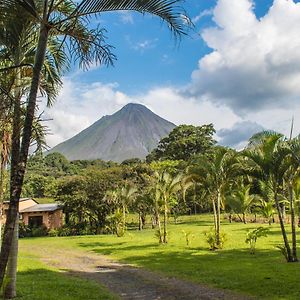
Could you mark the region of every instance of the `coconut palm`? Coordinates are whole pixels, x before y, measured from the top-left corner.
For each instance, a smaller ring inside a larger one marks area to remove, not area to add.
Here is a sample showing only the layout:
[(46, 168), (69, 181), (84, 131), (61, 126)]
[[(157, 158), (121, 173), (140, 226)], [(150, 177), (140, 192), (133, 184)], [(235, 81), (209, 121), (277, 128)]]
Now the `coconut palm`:
[[(168, 241), (167, 234), (167, 230), (168, 214), (170, 207), (170, 202), (175, 195), (182, 189), (182, 181), (183, 177), (180, 173), (176, 176), (173, 176), (165, 170), (159, 172), (155, 172), (156, 183), (155, 187), (156, 195), (156, 202), (158, 206), (162, 207), (163, 212), (164, 216), (163, 221), (163, 232), (159, 231), (159, 237), (161, 243), (167, 243)], [(159, 215), (158, 218), (159, 220)]]
[[(18, 160), (12, 159), (11, 169), (12, 173), (10, 205), (8, 213), (0, 259), (0, 284), (2, 285), (7, 262), (11, 246), (15, 221), (17, 216), (17, 209), (22, 187), (32, 133), (32, 126), (36, 108), (36, 101), (41, 80), (41, 73), (50, 44), (49, 39), (56, 36), (61, 43), (59, 50), (69, 51), (70, 59), (78, 61), (81, 66), (86, 68), (93, 62), (107, 65), (112, 64), (114, 57), (111, 51), (111, 47), (105, 43), (104, 32), (106, 31), (102, 28), (90, 29), (87, 25), (90, 20), (90, 16), (108, 11), (125, 10), (133, 10), (142, 13), (148, 13), (156, 15), (166, 22), (177, 38), (185, 34), (188, 19), (178, 4), (182, 0), (127, 0), (123, 1), (115, 0), (84, 0), (75, 3), (69, 0), (5, 0), (0, 3), (1, 19), (2, 24), (11, 20), (18, 21), (19, 16), (28, 16), (33, 23), (38, 40), (32, 71), (31, 81), (26, 108), (26, 116), (22, 136), (22, 143), (14, 147), (12, 153), (13, 158), (17, 153)], [(19, 62), (8, 68), (20, 68), (25, 65)]]
[(133, 202), (135, 197), (137, 194), (138, 190), (134, 187), (129, 185), (126, 185), (117, 191), (117, 200), (122, 212), (122, 224), (121, 235), (125, 235), (124, 234), (126, 230), (126, 214), (128, 210), (128, 206)]
[[(6, 140), (11, 142), (6, 142), (6, 155), (11, 156), (11, 189), (10, 194), (14, 193), (14, 183), (17, 177), (15, 173), (20, 162), (20, 138), (25, 122), (25, 106), (22, 100), (30, 86), (30, 79), (32, 72), (32, 65), (34, 61), (34, 51), (36, 47), (37, 36), (34, 32), (34, 26), (26, 16), (21, 15), (18, 21), (9, 18), (5, 23), (5, 29), (1, 31), (0, 38), (1, 49), (0, 56), (0, 67), (2, 75), (6, 75), (0, 82), (1, 95), (10, 100), (8, 105), (3, 109), (5, 117), (2, 121), (9, 130), (5, 131)], [(43, 95), (47, 96), (49, 105), (54, 98), (61, 83), (59, 75), (61, 70), (66, 63), (65, 56), (62, 52), (54, 49), (59, 45), (54, 40), (50, 39), (50, 43), (52, 46), (46, 54), (40, 80), (39, 88), (39, 92)], [(9, 228), (12, 232), (14, 240), (7, 270), (7, 274), (10, 279), (7, 285), (4, 293), (7, 298), (15, 297), (16, 293), (15, 285), (16, 283), (16, 271), (18, 247), (18, 216), (15, 221)], [(38, 151), (46, 145), (45, 138), (45, 133), (46, 127), (40, 123), (40, 117), (34, 116), (30, 144), (34, 141)], [(18, 201), (15, 201), (14, 206), (9, 208), (11, 212), (18, 212)]]
[(221, 218), (221, 210), (225, 205), (225, 194), (230, 188), (239, 171), (239, 165), (236, 152), (232, 150), (221, 147), (216, 147), (210, 157), (204, 156), (199, 157), (194, 160), (189, 170), (190, 173), (198, 176), (198, 181), (207, 189), (212, 200), (212, 204), (214, 216), (214, 226), (216, 243), (217, 247), (221, 246), (220, 236)]
[[(241, 184), (238, 188), (233, 191), (227, 198), (226, 196), (226, 203), (232, 210), (232, 211), (236, 213), (241, 221), (245, 224), (247, 223), (246, 218), (246, 214), (250, 212), (256, 200), (257, 199), (255, 195), (251, 194), (250, 193), (251, 185), (246, 185)], [(239, 214), (243, 214), (241, 218)]]
[(258, 133), (251, 137), (248, 148), (244, 151), (244, 155), (249, 159), (249, 174), (251, 174), (255, 177), (268, 183), (271, 190), (274, 196), (275, 205), (279, 219), (284, 245), (285, 251), (287, 255), (286, 257), (288, 262), (293, 262), (298, 260), (294, 257), (288, 240), (284, 222), (283, 213), (280, 196), (283, 192), (282, 189), (284, 182), (284, 177), (290, 165), (286, 163), (286, 158), (292, 154), (287, 144), (284, 135), (270, 131), (264, 131), (259, 133)]

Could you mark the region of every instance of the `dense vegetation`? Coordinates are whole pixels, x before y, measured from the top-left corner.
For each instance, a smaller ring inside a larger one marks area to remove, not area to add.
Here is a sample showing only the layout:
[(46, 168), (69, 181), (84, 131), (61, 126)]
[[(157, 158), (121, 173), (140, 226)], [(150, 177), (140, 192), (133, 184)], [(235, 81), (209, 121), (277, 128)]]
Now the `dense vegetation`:
[[(216, 146), (212, 136), (214, 131), (211, 125), (201, 127), (181, 126), (174, 129), (167, 138), (163, 139), (154, 153), (160, 156), (145, 162), (135, 159), (125, 161), (120, 164), (98, 160), (94, 161), (67, 161), (61, 154), (53, 153), (44, 157), (40, 155), (31, 157), (23, 191), (24, 196), (41, 197), (52, 197), (63, 204), (66, 224), (63, 229), (49, 233), (53, 235), (71, 235), (109, 233), (114, 233), (119, 236), (123, 236), (128, 226), (126, 216), (129, 212), (139, 214), (139, 230), (144, 228), (146, 216), (151, 216), (152, 227), (157, 229), (157, 236), (160, 243), (168, 243), (168, 217), (173, 216), (176, 220), (180, 215), (213, 212), (214, 228), (206, 234), (210, 249), (214, 250), (222, 248), (227, 239), (222, 230), (221, 213), (227, 213), (230, 221), (248, 222), (263, 221), (269, 224), (279, 222), (284, 242), (279, 247), (288, 261), (297, 261), (296, 236), (296, 215), (299, 210), (298, 205), (300, 143), (298, 138), (288, 140), (280, 134), (273, 132), (262, 132), (253, 136), (245, 150), (238, 152), (232, 149)], [(170, 159), (190, 148), (194, 148), (193, 154), (184, 159)], [(287, 227), (291, 229), (291, 238), (288, 238)], [(162, 143), (167, 150), (163, 152)], [(175, 143), (183, 146), (176, 148)], [(206, 146), (198, 147), (201, 143)]]

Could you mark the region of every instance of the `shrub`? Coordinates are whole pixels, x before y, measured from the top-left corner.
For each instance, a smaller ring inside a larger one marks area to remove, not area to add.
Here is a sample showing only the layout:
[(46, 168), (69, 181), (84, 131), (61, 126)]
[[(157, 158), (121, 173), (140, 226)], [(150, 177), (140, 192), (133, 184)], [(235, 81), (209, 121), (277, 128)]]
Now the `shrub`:
[(269, 228), (259, 227), (251, 231), (248, 231), (246, 235), (246, 238), (245, 242), (248, 243), (249, 243), (250, 248), (250, 252), (251, 254), (255, 254), (256, 246), (257, 239), (260, 237), (266, 237), (270, 231)]
[(49, 229), (48, 235), (51, 237), (57, 237), (59, 234), (59, 230), (55, 229), (51, 229), (50, 231)]
[(182, 232), (184, 236), (186, 243), (187, 247), (189, 247), (191, 243), (191, 240), (195, 238), (194, 233), (193, 235), (191, 231), (186, 232), (185, 230), (182, 230)]
[(214, 251), (215, 250), (221, 249), (223, 248), (225, 243), (227, 240), (226, 235), (224, 232), (220, 232), (219, 240), (219, 244), (216, 237), (216, 233), (214, 229), (212, 229), (209, 231), (204, 232), (205, 237), (206, 235), (206, 240), (209, 245), (210, 249), (210, 250)]
[(47, 236), (48, 234), (48, 230), (46, 226), (44, 225), (43, 225), (39, 227), (33, 227), (31, 230), (31, 235), (32, 237), (36, 237)]

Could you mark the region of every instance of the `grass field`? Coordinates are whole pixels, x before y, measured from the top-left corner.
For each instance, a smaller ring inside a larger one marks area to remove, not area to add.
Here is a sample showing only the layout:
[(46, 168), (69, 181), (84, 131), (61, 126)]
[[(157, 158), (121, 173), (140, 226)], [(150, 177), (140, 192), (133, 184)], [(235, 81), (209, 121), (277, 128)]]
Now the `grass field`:
[[(38, 256), (40, 251), (49, 251), (55, 255), (55, 249), (71, 249), (79, 251), (91, 251), (95, 253), (104, 254), (119, 260), (176, 277), (257, 296), (260, 299), (300, 299), (300, 291), (298, 287), (300, 279), (300, 263), (287, 264), (275, 245), (282, 244), (279, 226), (277, 224), (270, 226), (271, 232), (268, 237), (259, 239), (257, 243), (257, 251), (255, 255), (249, 254), (248, 246), (245, 242), (246, 231), (262, 225), (249, 223), (250, 224), (234, 223), (230, 224), (224, 219), (222, 229), (227, 235), (227, 241), (223, 250), (213, 252), (208, 250), (203, 232), (208, 230), (212, 225), (212, 216), (204, 215), (205, 216), (180, 217), (180, 224), (173, 224), (169, 225), (170, 237), (169, 245), (158, 245), (154, 230), (148, 229), (141, 232), (130, 230), (124, 237), (120, 238), (110, 235), (103, 236), (53, 237), (24, 239), (20, 240), (21, 259), (20, 280), (19, 289), (24, 294), (25, 285), (24, 280), (29, 278), (32, 273), (41, 271), (46, 277), (51, 276), (68, 280), (63, 274), (57, 273), (38, 265), (32, 270), (28, 268), (28, 256), (24, 257), (24, 253)], [(191, 231), (194, 236), (189, 247), (186, 246), (182, 230)], [(82, 299), (69, 297), (61, 299)], [(39, 285), (39, 277), (35, 285)], [(43, 299), (53, 299), (51, 298), (39, 298)], [(86, 285), (91, 284), (85, 281)]]
[(115, 299), (103, 288), (99, 285), (90, 281), (69, 276), (66, 274), (55, 269), (47, 266), (39, 261), (37, 257), (23, 252), (19, 257), (19, 262), (17, 288), (18, 299), (23, 300), (33, 300), (37, 299), (42, 300), (83, 300), (81, 299), (104, 300)]

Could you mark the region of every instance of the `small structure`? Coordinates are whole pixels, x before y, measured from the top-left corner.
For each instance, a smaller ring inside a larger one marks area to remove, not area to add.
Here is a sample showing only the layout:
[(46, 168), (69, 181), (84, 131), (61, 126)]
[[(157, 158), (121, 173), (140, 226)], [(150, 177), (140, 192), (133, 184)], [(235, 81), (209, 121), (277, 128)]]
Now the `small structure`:
[[(39, 227), (44, 225), (48, 229), (55, 229), (60, 228), (63, 224), (63, 213), (62, 208), (59, 204), (55, 203), (44, 204), (40, 204), (35, 200), (31, 198), (21, 198), (19, 204), (19, 208), (20, 220), (26, 225), (32, 227)], [(3, 218), (2, 223), (6, 222), (5, 221), (6, 213), (8, 209), (9, 202), (3, 202)]]
[(63, 224), (62, 225), (63, 219), (63, 215), (62, 208), (56, 203), (52, 203), (50, 204), (36, 204), (19, 211), (21, 219), (25, 225), (32, 227), (39, 227), (43, 225), (48, 229), (55, 229), (60, 228)]

